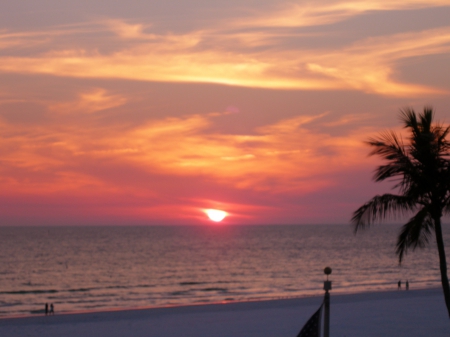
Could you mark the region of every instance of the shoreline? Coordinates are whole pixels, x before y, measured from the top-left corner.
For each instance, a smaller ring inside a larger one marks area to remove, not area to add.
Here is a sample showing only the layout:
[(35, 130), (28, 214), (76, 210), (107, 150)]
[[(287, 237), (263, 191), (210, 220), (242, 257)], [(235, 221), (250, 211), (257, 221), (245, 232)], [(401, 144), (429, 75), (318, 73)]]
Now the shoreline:
[[(296, 336), (301, 328), (321, 304), (323, 296), (311, 296), (301, 298), (206, 304), (139, 309), (101, 311), (103, 312), (66, 313), (49, 316), (32, 316), (17, 318), (5, 318), (0, 320), (0, 333), (1, 337), (26, 336), (42, 336), (50, 337), (57, 336), (74, 337), (78, 336), (117, 337), (133, 336), (138, 337), (182, 336), (187, 337), (263, 337)], [(399, 290), (331, 295), (331, 317), (330, 328), (332, 336), (358, 336), (373, 337), (378, 336), (415, 337), (430, 335), (436, 337), (447, 336), (450, 329), (450, 322), (446, 310), (442, 290), (438, 288)]]
[[(170, 304), (158, 306), (149, 306), (120, 308), (114, 308), (98, 310), (90, 310), (68, 311), (56, 312), (56, 314), (50, 316), (84, 315), (82, 314), (104, 314), (116, 312), (141, 311), (151, 310), (184, 308), (189, 307), (216, 306), (235, 304), (257, 303), (264, 302), (270, 302), (283, 301), (298, 300), (323, 297), (323, 295), (315, 294), (313, 295), (287, 296), (259, 298), (251, 298), (247, 300), (235, 300), (211, 302), (202, 302), (182, 304)], [(408, 290), (403, 289), (399, 290), (384, 290), (386, 289), (364, 291), (362, 292), (343, 292), (333, 293), (332, 289), (330, 293), (332, 297), (353, 296), (388, 293), (426, 291), (426, 290), (435, 291), (442, 290), (442, 287), (422, 287)], [(39, 317), (47, 317), (44, 313), (44, 309), (41, 309), (42, 313), (32, 313), (20, 315), (10, 315), (0, 316), (0, 321), (11, 319), (23, 319)]]

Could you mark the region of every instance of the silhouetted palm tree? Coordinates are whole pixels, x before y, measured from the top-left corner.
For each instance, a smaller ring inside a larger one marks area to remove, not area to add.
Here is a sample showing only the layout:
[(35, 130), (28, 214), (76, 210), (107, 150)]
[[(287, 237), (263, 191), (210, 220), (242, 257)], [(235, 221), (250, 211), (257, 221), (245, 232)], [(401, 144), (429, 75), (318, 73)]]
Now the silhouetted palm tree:
[(393, 189), (399, 189), (399, 194), (385, 194), (376, 196), (354, 212), (352, 220), (355, 233), (359, 230), (369, 226), (378, 220), (382, 220), (390, 215), (407, 213), (414, 214), (402, 228), (397, 239), (396, 251), (400, 264), (409, 247), (413, 249), (425, 247), (434, 231), (439, 255), (441, 279), (447, 309), (450, 317), (450, 291), (441, 223), (442, 215), (450, 213), (450, 143), (446, 138), (450, 130), (450, 126), (445, 127), (441, 123), (433, 124), (433, 108), (425, 107), (423, 113), (417, 114), (411, 109), (401, 110), (401, 119), (405, 127), (411, 133), (406, 143), (402, 137), (393, 132), (387, 132), (382, 134), (377, 138), (368, 139), (368, 143), (373, 149), (370, 155), (379, 155), (386, 163), (378, 167), (373, 178), (377, 182), (392, 178), (397, 182)]

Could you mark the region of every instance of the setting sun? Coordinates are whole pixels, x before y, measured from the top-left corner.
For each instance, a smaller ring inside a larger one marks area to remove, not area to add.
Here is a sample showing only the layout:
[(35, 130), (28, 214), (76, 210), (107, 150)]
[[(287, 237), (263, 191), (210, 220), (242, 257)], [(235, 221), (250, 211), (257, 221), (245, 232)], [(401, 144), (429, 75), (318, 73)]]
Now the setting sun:
[(223, 220), (228, 214), (227, 212), (221, 210), (211, 209), (206, 209), (205, 212), (209, 218), (211, 220), (215, 222), (219, 222)]

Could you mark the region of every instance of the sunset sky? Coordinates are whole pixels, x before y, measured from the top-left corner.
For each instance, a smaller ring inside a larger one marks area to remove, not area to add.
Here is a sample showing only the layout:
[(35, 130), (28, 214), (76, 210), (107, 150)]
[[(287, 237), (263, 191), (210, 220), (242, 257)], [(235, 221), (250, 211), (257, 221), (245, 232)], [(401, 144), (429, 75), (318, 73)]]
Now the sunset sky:
[(138, 0), (118, 1), (84, 0), (22, 0), (0, 2), (0, 225), (91, 225), (211, 224), (204, 209), (221, 209), (229, 214), (222, 224), (298, 224), (349, 223), (353, 211), (375, 194), (390, 191), (390, 184), (374, 184), (371, 177), (378, 160), (367, 156), (369, 149), (362, 141), (386, 129), (401, 130), (398, 115), (400, 108), (411, 107), (419, 111), (426, 105), (433, 105), (438, 120), (450, 123), (450, 0), (287, 1), (279, 0)]

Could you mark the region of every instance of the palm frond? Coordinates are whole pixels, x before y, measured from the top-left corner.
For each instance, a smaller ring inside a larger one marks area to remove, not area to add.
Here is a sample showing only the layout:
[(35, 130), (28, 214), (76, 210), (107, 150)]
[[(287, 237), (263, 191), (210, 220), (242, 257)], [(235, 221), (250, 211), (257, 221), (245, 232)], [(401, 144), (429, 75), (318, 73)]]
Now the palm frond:
[(393, 132), (382, 133), (379, 137), (370, 139), (367, 143), (373, 147), (371, 155), (378, 155), (388, 163), (378, 167), (375, 171), (374, 180), (378, 182), (393, 178), (397, 180), (394, 189), (399, 189), (401, 194), (412, 197), (416, 195), (416, 200), (428, 200), (430, 190), (436, 186), (450, 185), (450, 181), (444, 180), (445, 170), (449, 171), (450, 143), (447, 139), (450, 129), (439, 124), (433, 124), (433, 110), (429, 107), (425, 107), (423, 112), (419, 114), (408, 108), (401, 111), (401, 118), (406, 128), (410, 128), (411, 136), (407, 145), (403, 143), (402, 139)]
[(410, 128), (414, 130), (418, 130), (418, 124), (417, 117), (415, 111), (411, 108), (405, 108), (400, 110), (400, 119), (403, 123), (405, 128)]
[(432, 128), (432, 124), (434, 116), (433, 108), (429, 106), (425, 106), (422, 113), (417, 114), (412, 108), (406, 108), (400, 110), (400, 118), (403, 123), (405, 128), (410, 128), (414, 137), (414, 135), (418, 135), (422, 133), (430, 133)]
[(425, 106), (423, 112), (424, 113), (419, 114), (421, 128), (421, 132), (424, 133), (431, 133), (432, 128), (432, 124), (434, 116), (434, 112), (432, 108), (429, 106)]
[(383, 133), (380, 133), (379, 137), (373, 138), (369, 138), (366, 143), (374, 148), (369, 154), (370, 156), (374, 155), (378, 155), (386, 160), (392, 160), (405, 155), (404, 146), (402, 139), (395, 132), (391, 131), (387, 131)]
[(408, 173), (413, 168), (413, 164), (405, 149), (402, 139), (393, 132), (387, 132), (380, 134), (379, 138), (370, 138), (367, 143), (368, 144), (375, 148), (368, 155), (377, 155), (389, 163), (380, 166), (375, 170), (374, 180), (378, 182), (392, 177), (408, 175)]
[(434, 223), (431, 217), (429, 212), (428, 207), (424, 207), (403, 226), (397, 239), (396, 249), (396, 253), (399, 258), (399, 263), (401, 264), (403, 258), (406, 254), (409, 248), (412, 248), (414, 250), (417, 248), (422, 248), (428, 243), (433, 230), (434, 230)]
[(433, 133), (435, 133), (437, 137), (436, 136), (437, 141), (438, 151), (441, 156), (450, 156), (450, 141), (446, 139), (449, 134), (450, 130), (450, 126), (446, 128), (445, 129), (442, 125), (438, 125), (433, 129)]
[(379, 220), (383, 220), (388, 216), (397, 212), (404, 213), (415, 209), (415, 201), (408, 197), (390, 194), (385, 194), (380, 196), (376, 196), (355, 211), (351, 220), (354, 227), (354, 233), (361, 229), (362, 230)]

